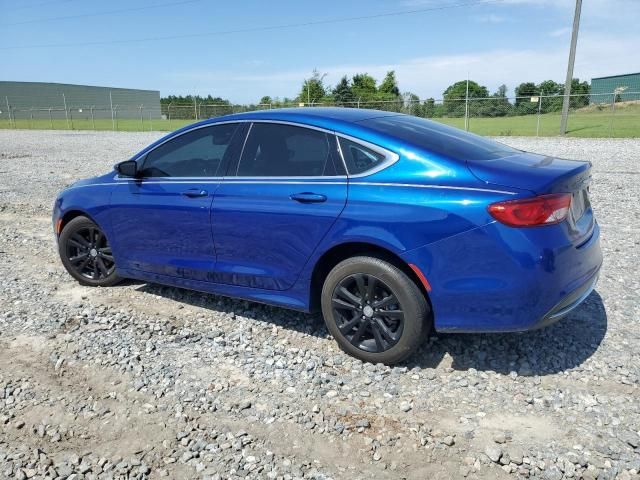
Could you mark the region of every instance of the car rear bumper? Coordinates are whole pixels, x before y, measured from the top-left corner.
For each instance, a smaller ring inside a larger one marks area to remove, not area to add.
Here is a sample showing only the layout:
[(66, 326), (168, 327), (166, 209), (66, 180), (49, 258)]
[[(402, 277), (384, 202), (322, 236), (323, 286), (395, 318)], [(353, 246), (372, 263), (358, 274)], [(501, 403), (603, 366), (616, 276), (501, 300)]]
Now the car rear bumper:
[(598, 280), (599, 271), (580, 287), (568, 295), (555, 306), (536, 324), (532, 328), (532, 330), (543, 328), (552, 324), (562, 319), (581, 304), (594, 290)]
[(598, 226), (595, 221), (588, 239), (577, 245), (571, 243), (567, 225), (561, 224), (538, 228), (525, 229), (513, 228), (495, 222), (432, 244), (406, 252), (402, 256), (406, 262), (418, 266), (433, 288), (429, 294), (434, 316), (435, 331), (464, 332), (516, 332), (541, 328), (562, 318), (584, 301), (595, 287), (602, 261)]

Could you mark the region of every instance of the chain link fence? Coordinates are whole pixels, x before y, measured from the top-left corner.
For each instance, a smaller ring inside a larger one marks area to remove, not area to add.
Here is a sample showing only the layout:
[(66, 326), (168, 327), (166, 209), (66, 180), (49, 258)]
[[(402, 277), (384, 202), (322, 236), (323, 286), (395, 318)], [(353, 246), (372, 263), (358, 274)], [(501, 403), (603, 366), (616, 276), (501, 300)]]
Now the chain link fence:
[[(31, 99), (31, 107), (15, 107), (9, 96), (0, 100), (0, 128), (137, 131), (170, 131), (199, 120), (248, 111), (273, 108), (311, 106), (316, 107), (329, 106), (374, 109), (409, 114), (430, 119), (483, 135), (502, 136), (546, 136), (559, 135), (563, 95), (523, 97), (454, 98), (419, 100), (414, 97), (388, 101), (357, 101), (338, 103), (329, 102), (308, 104), (300, 103), (279, 103), (246, 105), (194, 103), (188, 104), (161, 103), (158, 115), (158, 105), (121, 106), (117, 104), (89, 105), (68, 104), (64, 98), (56, 105), (42, 105), (37, 98)], [(570, 110), (567, 134), (571, 136), (598, 137), (640, 137), (640, 91), (570, 96)]]

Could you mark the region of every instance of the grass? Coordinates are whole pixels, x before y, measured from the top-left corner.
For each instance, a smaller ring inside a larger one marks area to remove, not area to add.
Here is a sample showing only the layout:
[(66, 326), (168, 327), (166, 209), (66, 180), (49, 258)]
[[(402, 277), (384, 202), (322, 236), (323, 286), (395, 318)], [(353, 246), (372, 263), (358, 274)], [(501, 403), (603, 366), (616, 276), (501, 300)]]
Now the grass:
[[(589, 107), (570, 113), (568, 125), (568, 137), (614, 137), (625, 138), (640, 137), (640, 105), (629, 105), (619, 109), (612, 115), (610, 110), (598, 110)], [(507, 117), (482, 118), (470, 117), (469, 122), (469, 130), (480, 135), (494, 136), (554, 136), (559, 134), (561, 116), (558, 112), (540, 115), (538, 127), (538, 115), (531, 115)], [(88, 118), (76, 118), (67, 122), (65, 118), (43, 119), (19, 119), (15, 120), (15, 128), (22, 129), (98, 130), (114, 130), (111, 119), (96, 119), (94, 123)], [(156, 120), (122, 119), (117, 121), (116, 130), (121, 131), (171, 131), (193, 122), (195, 120)], [(439, 118), (434, 120), (460, 128), (464, 128), (464, 118)], [(6, 117), (0, 120), (0, 128), (13, 128)]]

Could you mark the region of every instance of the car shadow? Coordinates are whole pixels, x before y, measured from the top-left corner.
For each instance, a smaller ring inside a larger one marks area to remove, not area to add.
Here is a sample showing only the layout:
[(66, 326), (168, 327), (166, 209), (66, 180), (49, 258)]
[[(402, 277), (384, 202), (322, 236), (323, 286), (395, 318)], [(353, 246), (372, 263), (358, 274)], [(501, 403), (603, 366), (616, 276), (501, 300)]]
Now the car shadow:
[(409, 368), (434, 368), (444, 362), (450, 362), (453, 370), (464, 371), (472, 368), (479, 371), (491, 371), (504, 374), (515, 373), (522, 376), (533, 376), (554, 374), (579, 366), (595, 353), (605, 336), (607, 329), (607, 315), (601, 296), (594, 290), (585, 301), (567, 316), (554, 324), (540, 330), (518, 333), (482, 334), (439, 334), (432, 336), (426, 344), (403, 364)]
[[(398, 366), (413, 369), (435, 368), (450, 363), (452, 370), (463, 371), (471, 369), (508, 374), (514, 372), (522, 376), (533, 376), (554, 374), (579, 366), (595, 353), (607, 332), (607, 314), (601, 297), (595, 290), (583, 303), (563, 319), (548, 327), (530, 332), (495, 334), (433, 334), (417, 352)], [(324, 339), (330, 338), (321, 316), (257, 303), (156, 284), (142, 283), (136, 290), (221, 313), (235, 314)]]
[(216, 313), (231, 314), (239, 315), (298, 332), (323, 338), (330, 338), (322, 317), (318, 314), (310, 314), (298, 311), (255, 302), (185, 289), (150, 283), (143, 283), (135, 290), (159, 296), (178, 302), (206, 309)]

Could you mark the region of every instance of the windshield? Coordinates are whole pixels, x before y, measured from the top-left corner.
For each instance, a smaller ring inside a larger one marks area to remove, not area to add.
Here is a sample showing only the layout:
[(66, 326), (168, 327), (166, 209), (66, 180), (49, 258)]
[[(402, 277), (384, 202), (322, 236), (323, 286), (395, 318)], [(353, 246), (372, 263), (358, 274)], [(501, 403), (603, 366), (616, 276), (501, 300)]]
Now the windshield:
[(521, 152), (520, 151), (495, 141), (455, 128), (421, 118), (406, 115), (380, 117), (369, 119), (358, 122), (364, 126), (379, 132), (390, 135), (429, 151), (443, 155), (457, 160), (472, 161), (488, 160), (510, 156)]

